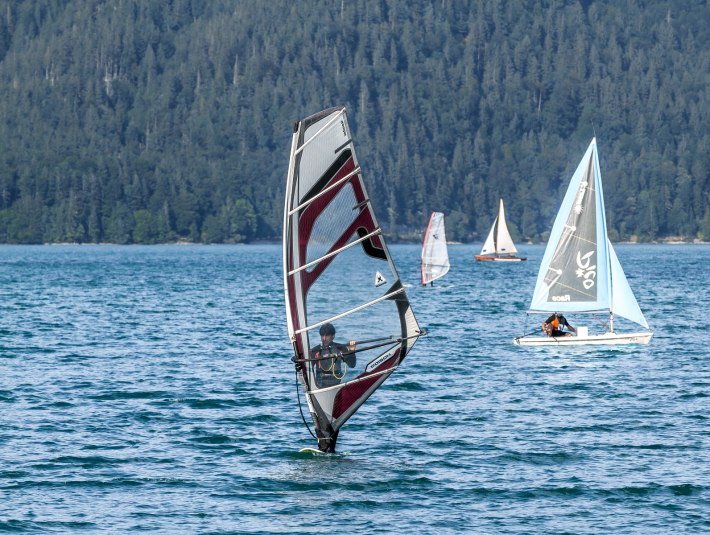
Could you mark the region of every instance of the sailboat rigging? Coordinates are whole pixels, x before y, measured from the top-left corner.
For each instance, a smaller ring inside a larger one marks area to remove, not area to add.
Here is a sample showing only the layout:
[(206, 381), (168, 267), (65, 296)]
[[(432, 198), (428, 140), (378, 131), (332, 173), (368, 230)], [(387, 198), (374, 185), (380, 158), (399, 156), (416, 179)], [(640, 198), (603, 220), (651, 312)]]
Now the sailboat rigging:
[(474, 258), (479, 261), (490, 261), (517, 262), (526, 260), (525, 257), (516, 256), (517, 250), (513, 242), (507, 227), (503, 199), (499, 200), (499, 212), (490, 230), (486, 240), (479, 255), (475, 255)]
[[(653, 335), (631, 289), (612, 245), (608, 239), (601, 176), (598, 157), (596, 138), (593, 138), (584, 156), (576, 169), (555, 220), (541, 264), (528, 313), (608, 313), (608, 331), (598, 335), (590, 335), (587, 327), (577, 327), (577, 336), (549, 337), (524, 335), (513, 340), (516, 345), (532, 345), (647, 344)], [(619, 333), (614, 330), (614, 316), (623, 317), (646, 328), (644, 332)]]
[(428, 225), (424, 235), (421, 257), (421, 277), (422, 285), (431, 284), (437, 279), (443, 277), (450, 269), (450, 265), (446, 240), (444, 218), (444, 214), (440, 212), (432, 212)]
[[(419, 327), (377, 221), (361, 175), (345, 108), (337, 107), (324, 110), (297, 122), (292, 139), (285, 199), (283, 234), (283, 265), (287, 326), (294, 353), (293, 360), (298, 380), (303, 387), (320, 452), (334, 452), (339, 432), (343, 425), (401, 363), (423, 331)], [(335, 342), (335, 336), (347, 336), (348, 344)]]

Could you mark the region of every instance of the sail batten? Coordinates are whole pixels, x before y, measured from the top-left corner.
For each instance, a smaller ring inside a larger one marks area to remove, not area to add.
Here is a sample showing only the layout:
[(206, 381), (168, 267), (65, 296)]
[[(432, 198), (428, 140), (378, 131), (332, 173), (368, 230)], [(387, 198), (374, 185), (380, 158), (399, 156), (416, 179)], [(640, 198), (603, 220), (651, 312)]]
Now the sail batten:
[[(375, 216), (356, 155), (345, 107), (325, 109), (298, 122), (293, 133), (285, 198), (283, 236), (283, 270), (288, 333), (293, 346), (296, 369), (314, 425), (319, 449), (333, 452), (340, 428), (400, 364), (422, 332), (415, 317)], [(354, 352), (345, 351), (343, 341), (365, 340)], [(391, 343), (368, 345), (367, 340), (388, 338), (393, 333), (398, 333)], [(335, 330), (335, 339), (320, 338)]]
[(344, 108), (340, 113), (333, 115), (331, 119), (327, 122), (317, 131), (307, 138), (297, 149), (295, 153), (297, 155), (305, 150), (308, 145), (316, 139), (332, 125), (341, 115), (345, 113)]
[(378, 228), (376, 230), (348, 244), (322, 256), (289, 272), (289, 275), (292, 275), (315, 265), (344, 251), (373, 237), (382, 233), (382, 229)]
[(337, 181), (313, 197), (308, 199), (304, 202), (298, 206), (288, 211), (289, 216), (304, 209), (312, 202), (316, 200), (323, 195), (327, 194), (328, 192), (354, 176), (360, 173), (360, 168), (358, 167), (352, 171), (348, 174)]
[(351, 309), (308, 326), (294, 331), (294, 334), (299, 334), (316, 328), (327, 323), (330, 323), (354, 313), (358, 312), (366, 308), (376, 304), (385, 299), (389, 299), (399, 294), (404, 292), (404, 287), (374, 300)]

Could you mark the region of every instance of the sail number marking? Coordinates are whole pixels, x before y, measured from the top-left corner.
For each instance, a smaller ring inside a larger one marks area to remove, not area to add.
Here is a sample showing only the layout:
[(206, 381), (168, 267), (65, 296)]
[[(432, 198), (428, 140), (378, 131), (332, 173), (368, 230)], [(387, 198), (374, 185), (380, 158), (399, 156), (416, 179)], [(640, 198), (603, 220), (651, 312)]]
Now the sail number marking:
[(581, 255), (581, 250), (577, 255), (576, 261), (578, 269), (576, 271), (577, 278), (583, 278), (582, 283), (585, 289), (589, 290), (594, 286), (596, 274), (596, 265), (591, 265), (591, 257), (595, 251), (591, 251), (582, 256)]

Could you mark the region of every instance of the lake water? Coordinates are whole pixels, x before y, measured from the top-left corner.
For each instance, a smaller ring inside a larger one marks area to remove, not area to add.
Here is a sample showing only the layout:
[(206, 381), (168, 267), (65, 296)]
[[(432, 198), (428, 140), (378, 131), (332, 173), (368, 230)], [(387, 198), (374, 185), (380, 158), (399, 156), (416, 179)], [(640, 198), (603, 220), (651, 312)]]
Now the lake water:
[(284, 314), (280, 245), (243, 246), (0, 246), (0, 531), (32, 532), (193, 533), (262, 532), (559, 533), (697, 533), (710, 531), (708, 392), (709, 385), (710, 245), (619, 245), (615, 249), (655, 335), (648, 346), (529, 349), (513, 346), (510, 339), (535, 326), (540, 318), (524, 320), (544, 246), (522, 246), (529, 262), (497, 265), (473, 262), (479, 245), (450, 246), (452, 271), (432, 288), (419, 287), (419, 246), (398, 245), (391, 248), (418, 320), (431, 333), (418, 342), (402, 366), (342, 429), (336, 455), (298, 454), (300, 448), (315, 445), (299, 415)]

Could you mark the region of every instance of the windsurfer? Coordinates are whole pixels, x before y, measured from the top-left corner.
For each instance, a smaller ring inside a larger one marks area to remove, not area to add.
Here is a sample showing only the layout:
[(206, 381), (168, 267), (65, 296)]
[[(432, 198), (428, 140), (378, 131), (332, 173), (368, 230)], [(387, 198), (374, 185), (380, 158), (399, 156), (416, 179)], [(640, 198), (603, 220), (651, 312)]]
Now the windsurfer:
[(310, 355), (311, 359), (315, 359), (313, 363), (317, 388), (324, 388), (336, 385), (340, 383), (349, 368), (354, 368), (356, 364), (356, 355), (353, 351), (355, 350), (356, 342), (352, 341), (347, 345), (341, 344), (334, 342), (335, 330), (334, 326), (330, 323), (325, 323), (320, 328), (319, 332), (321, 339), (321, 343), (311, 349)]
[[(555, 312), (546, 319), (542, 324), (542, 329), (548, 337), (553, 337), (572, 336), (572, 332), (576, 334), (576, 329), (568, 323), (567, 319), (561, 314)], [(565, 332), (564, 329), (565, 325), (571, 332)]]

